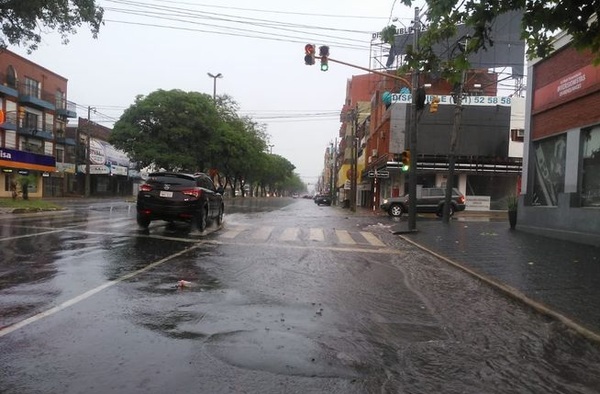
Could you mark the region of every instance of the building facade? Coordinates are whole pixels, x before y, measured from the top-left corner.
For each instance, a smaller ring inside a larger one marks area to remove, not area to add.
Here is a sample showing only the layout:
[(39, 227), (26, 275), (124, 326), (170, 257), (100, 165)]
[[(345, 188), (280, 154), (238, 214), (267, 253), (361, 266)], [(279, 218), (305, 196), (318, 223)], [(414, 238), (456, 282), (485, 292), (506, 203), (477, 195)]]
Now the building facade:
[(75, 173), (75, 140), (66, 137), (65, 130), (68, 119), (76, 117), (75, 104), (67, 101), (67, 79), (8, 50), (2, 50), (0, 54), (0, 108), (2, 112), (0, 126), (0, 197), (12, 196), (12, 188), (16, 186), (21, 193), (26, 186), (28, 197), (56, 196), (62, 196), (69, 187), (69, 174)]
[(527, 95), (528, 116), (526, 116), (523, 179), (518, 212), (518, 228), (560, 238), (600, 245), (600, 67), (593, 65), (594, 54), (588, 51), (580, 52), (572, 48), (568, 35), (561, 35), (556, 42), (554, 53), (546, 58), (533, 61), (528, 65), (529, 81)]
[[(522, 166), (522, 149), (524, 130), (524, 98), (498, 97), (496, 75), (485, 70), (472, 70), (467, 74), (460, 132), (457, 147), (453, 184), (469, 197), (471, 204), (467, 209), (505, 209), (507, 197), (518, 190)], [(408, 173), (403, 171), (400, 159), (401, 153), (408, 149), (408, 137), (412, 122), (411, 116), (412, 100), (410, 87), (403, 83), (384, 76), (378, 76), (379, 80), (371, 85), (370, 100), (370, 113), (363, 123), (358, 125), (359, 153), (359, 163), (364, 163), (364, 169), (359, 176), (358, 199), (362, 206), (378, 209), (381, 200), (388, 197), (402, 195), (408, 192)], [(420, 85), (427, 86), (427, 104), (435, 94), (441, 100), (436, 112), (430, 113), (428, 104), (418, 115), (417, 138), (417, 152), (411, 152), (411, 159), (417, 166), (417, 184), (422, 187), (445, 186), (449, 172), (448, 156), (456, 106), (451, 95), (453, 87), (444, 81), (429, 79), (422, 75)]]

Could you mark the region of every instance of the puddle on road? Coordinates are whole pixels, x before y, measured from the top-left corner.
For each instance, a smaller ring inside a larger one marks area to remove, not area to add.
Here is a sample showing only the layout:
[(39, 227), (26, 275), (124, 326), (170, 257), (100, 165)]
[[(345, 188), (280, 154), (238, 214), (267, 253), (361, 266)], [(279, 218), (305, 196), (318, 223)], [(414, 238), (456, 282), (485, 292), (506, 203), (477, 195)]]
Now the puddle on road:
[(342, 353), (335, 352), (321, 344), (310, 339), (293, 333), (270, 330), (254, 330), (252, 331), (239, 331), (214, 335), (210, 337), (206, 345), (209, 352), (222, 361), (240, 368), (269, 372), (284, 375), (315, 377), (332, 377), (355, 378), (361, 376), (357, 369), (358, 365), (353, 359)]

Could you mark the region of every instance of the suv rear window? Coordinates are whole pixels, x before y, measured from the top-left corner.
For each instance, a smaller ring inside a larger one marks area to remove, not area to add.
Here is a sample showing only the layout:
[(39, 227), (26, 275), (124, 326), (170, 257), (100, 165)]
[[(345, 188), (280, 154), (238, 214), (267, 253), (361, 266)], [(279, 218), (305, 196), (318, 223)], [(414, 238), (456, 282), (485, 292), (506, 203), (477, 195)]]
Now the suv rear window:
[(196, 186), (196, 180), (192, 177), (176, 174), (150, 174), (149, 179), (148, 177), (147, 183), (152, 184), (152, 183), (159, 184), (165, 184), (185, 186), (194, 187)]

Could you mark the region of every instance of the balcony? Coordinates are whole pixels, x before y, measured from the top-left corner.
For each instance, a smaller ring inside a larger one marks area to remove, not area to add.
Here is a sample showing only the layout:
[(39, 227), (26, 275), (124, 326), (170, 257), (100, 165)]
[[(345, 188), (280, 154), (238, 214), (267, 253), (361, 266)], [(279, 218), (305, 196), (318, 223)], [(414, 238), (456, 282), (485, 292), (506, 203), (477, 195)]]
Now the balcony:
[(57, 98), (56, 105), (56, 114), (63, 117), (70, 118), (75, 118), (77, 117), (76, 108), (76, 104), (70, 101), (66, 100), (58, 100)]
[(37, 90), (29, 89), (25, 86), (19, 86), (19, 94), (18, 98), (20, 103), (26, 105), (38, 108), (43, 110), (44, 109), (53, 111), (56, 110), (56, 106), (53, 104), (55, 97), (53, 94), (46, 92)]

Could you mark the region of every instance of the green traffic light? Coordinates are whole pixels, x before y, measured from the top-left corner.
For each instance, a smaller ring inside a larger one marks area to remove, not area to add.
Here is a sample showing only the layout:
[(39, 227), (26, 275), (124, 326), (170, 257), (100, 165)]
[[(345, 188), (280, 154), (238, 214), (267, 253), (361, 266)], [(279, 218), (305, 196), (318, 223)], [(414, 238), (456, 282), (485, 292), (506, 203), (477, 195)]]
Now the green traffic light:
[(409, 165), (403, 165), (401, 168), (402, 172), (407, 172), (409, 169)]
[(328, 65), (326, 64), (321, 64), (321, 71), (328, 71)]

